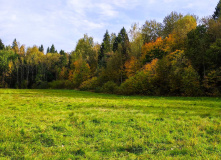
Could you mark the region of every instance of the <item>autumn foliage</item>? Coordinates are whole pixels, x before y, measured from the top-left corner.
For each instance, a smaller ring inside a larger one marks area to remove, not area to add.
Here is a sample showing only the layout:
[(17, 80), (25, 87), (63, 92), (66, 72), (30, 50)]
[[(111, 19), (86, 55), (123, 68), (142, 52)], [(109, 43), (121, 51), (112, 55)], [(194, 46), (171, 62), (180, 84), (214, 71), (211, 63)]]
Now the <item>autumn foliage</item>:
[(215, 15), (215, 19), (209, 18), (202, 19), (201, 24), (197, 26), (197, 18), (193, 15), (184, 15), (173, 12), (165, 17), (162, 24), (153, 20), (147, 21), (140, 28), (138, 24), (134, 23), (128, 33), (124, 27), (117, 34), (106, 31), (101, 44), (95, 43), (93, 39), (86, 34), (78, 42), (74, 51), (67, 53), (62, 50), (58, 53), (54, 45), (47, 49), (45, 54), (43, 44), (39, 47), (35, 46), (26, 48), (15, 39), (11, 46), (5, 46), (0, 39), (0, 88), (59, 88), (88, 90), (92, 91), (110, 93), (131, 95), (135, 94), (148, 95), (198, 96), (221, 96), (221, 30), (220, 32), (221, 21), (217, 10)]

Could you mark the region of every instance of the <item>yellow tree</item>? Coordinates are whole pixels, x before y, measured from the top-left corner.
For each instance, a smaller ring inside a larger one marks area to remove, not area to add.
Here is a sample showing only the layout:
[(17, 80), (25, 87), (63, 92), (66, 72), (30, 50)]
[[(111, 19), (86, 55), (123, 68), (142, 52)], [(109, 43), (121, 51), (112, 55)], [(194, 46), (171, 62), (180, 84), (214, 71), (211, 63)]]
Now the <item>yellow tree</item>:
[(175, 45), (174, 52), (175, 50), (175, 49), (182, 50), (185, 48), (185, 42), (187, 38), (187, 34), (192, 30), (196, 28), (197, 24), (196, 20), (193, 16), (189, 15), (187, 15), (180, 19), (176, 22), (174, 28), (172, 32), (172, 37), (174, 38), (175, 42), (174, 41)]
[(137, 58), (133, 56), (131, 58), (125, 62), (125, 68), (126, 74), (128, 78), (134, 75), (135, 75), (135, 74), (140, 68), (140, 64)]
[(129, 32), (130, 42), (131, 51), (130, 56), (132, 56), (136, 58), (138, 58), (141, 54), (141, 52), (142, 46), (144, 42), (141, 31), (141, 28), (140, 28), (138, 23), (134, 23), (134, 25), (133, 23)]
[(69, 77), (68, 79), (73, 83), (75, 87), (79, 87), (81, 83), (89, 79), (91, 75), (90, 67), (88, 63), (86, 63), (86, 62), (80, 55), (80, 58), (73, 63), (73, 68), (75, 69), (70, 70), (69, 73)]

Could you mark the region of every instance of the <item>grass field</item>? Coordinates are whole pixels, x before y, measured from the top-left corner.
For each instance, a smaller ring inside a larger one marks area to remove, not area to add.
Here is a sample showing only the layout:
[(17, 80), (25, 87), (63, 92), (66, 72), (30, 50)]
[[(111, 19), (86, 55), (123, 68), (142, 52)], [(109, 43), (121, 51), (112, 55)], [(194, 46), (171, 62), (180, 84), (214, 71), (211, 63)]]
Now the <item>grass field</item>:
[(0, 159), (221, 159), (221, 98), (198, 98), (168, 97), (120, 96), (68, 90), (20, 90), (2, 89), (0, 92)]

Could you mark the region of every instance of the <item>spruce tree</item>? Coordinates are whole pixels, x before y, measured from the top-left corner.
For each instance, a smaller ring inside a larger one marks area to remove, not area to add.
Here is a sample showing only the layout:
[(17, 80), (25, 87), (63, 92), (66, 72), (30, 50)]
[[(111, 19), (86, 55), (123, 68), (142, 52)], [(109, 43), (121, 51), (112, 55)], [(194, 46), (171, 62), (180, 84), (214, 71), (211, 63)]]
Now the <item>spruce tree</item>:
[(50, 49), (50, 53), (56, 53), (56, 52), (54, 44), (53, 43)]
[(50, 53), (50, 50), (48, 46), (47, 51), (47, 53)]
[(5, 47), (1, 39), (0, 40), (0, 50), (3, 50)]
[(106, 66), (105, 55), (107, 53), (111, 51), (111, 43), (110, 36), (107, 30), (104, 36), (103, 41), (101, 45), (100, 50), (98, 57), (98, 63), (99, 67), (104, 67)]
[(213, 15), (213, 19), (216, 20), (221, 16), (221, 0), (220, 0), (217, 5), (215, 9), (215, 11)]
[(42, 44), (39, 48), (40, 53), (41, 52), (44, 52), (44, 48)]

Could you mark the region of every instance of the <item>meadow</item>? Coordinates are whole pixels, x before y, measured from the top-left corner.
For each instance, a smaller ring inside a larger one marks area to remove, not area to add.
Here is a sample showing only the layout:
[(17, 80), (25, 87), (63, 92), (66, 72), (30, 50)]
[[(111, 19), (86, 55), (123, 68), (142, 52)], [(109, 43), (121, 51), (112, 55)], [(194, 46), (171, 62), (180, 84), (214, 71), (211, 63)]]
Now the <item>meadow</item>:
[(135, 96), (124, 96), (86, 92), (70, 90), (24, 90), (0, 89), (0, 159), (186, 159), (221, 159), (221, 98), (195, 97), (196, 98), (184, 97), (157, 97)]

